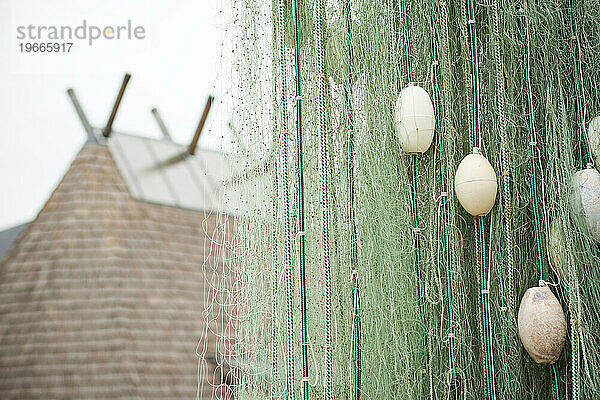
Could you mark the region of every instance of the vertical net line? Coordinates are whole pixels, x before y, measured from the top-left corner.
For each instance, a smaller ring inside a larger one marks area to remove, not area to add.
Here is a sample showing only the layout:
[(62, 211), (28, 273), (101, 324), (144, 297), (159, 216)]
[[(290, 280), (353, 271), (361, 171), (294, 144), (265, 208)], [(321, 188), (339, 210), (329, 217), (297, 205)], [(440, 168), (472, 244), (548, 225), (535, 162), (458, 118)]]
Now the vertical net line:
[[(463, 79), (465, 92), (469, 91), (473, 92), (473, 80), (471, 74), (472, 64), (470, 58), (470, 32), (467, 25), (465, 29), (461, 29), (461, 39), (465, 42), (460, 46), (461, 54), (464, 58), (463, 67)], [(473, 121), (474, 115), (473, 102), (469, 101), (466, 108), (467, 110), (467, 115), (469, 134), (469, 142), (476, 133), (473, 127)], [(468, 21), (469, 19), (467, 11), (467, 7), (460, 7), (461, 13), (461, 21)]]
[(473, 147), (481, 148), (481, 138), (479, 128), (479, 104), (480, 100), (479, 85), (479, 72), (477, 46), (477, 33), (475, 21), (475, 14), (473, 0), (467, 0), (467, 14), (468, 37), (471, 60), (471, 68), (470, 72), (471, 76), (472, 92), (472, 102), (471, 100), (472, 114), (471, 129), (473, 137), (472, 138), (472, 143)]
[[(504, 351), (504, 361), (506, 365), (505, 370), (505, 374), (507, 389), (508, 390), (507, 397), (509, 399), (514, 399), (513, 387), (511, 379), (510, 362), (509, 353), (510, 355), (509, 342), (506, 334), (507, 328), (507, 322), (508, 318), (507, 315), (508, 309), (504, 298), (501, 298), (501, 302), (502, 320), (502, 328), (503, 332), (502, 339), (502, 347)], [(516, 385), (514, 387), (518, 386)]]
[[(568, 293), (568, 303), (567, 304), (570, 316), (569, 320), (570, 330), (571, 358), (571, 394), (573, 400), (579, 400), (580, 386), (580, 364), (582, 357), (582, 347), (580, 333), (581, 329), (579, 323), (581, 319), (581, 293), (579, 285), (578, 269), (576, 264), (575, 249), (574, 243), (570, 233), (570, 228), (564, 219), (560, 226), (560, 230), (565, 236), (565, 251), (567, 267), (567, 282), (566, 286)], [(563, 117), (563, 123), (567, 114), (564, 102), (559, 102), (559, 112)], [(560, 139), (562, 147), (566, 149), (569, 147), (566, 135), (562, 135)]]
[(406, 0), (402, 0), (401, 5), (401, 20), (403, 24), (404, 41), (405, 49), (405, 59), (406, 63), (407, 77), (409, 84), (413, 84), (412, 68), (412, 64), (410, 42), (410, 33), (408, 24), (407, 11)]
[(325, 357), (326, 366), (325, 387), (325, 399), (330, 400), (332, 396), (332, 358), (331, 317), (332, 313), (331, 296), (331, 277), (330, 254), (329, 233), (330, 229), (329, 212), (329, 183), (328, 174), (330, 169), (328, 154), (328, 138), (326, 114), (325, 82), (324, 45), (323, 15), (324, 11), (323, 0), (316, 0), (316, 36), (317, 58), (318, 102), (318, 125), (320, 140), (320, 172), (321, 194), (322, 224), (322, 257), (325, 286)]
[(278, 346), (279, 326), (277, 321), (278, 305), (278, 288), (279, 254), (279, 248), (277, 245), (279, 237), (279, 233), (277, 228), (278, 210), (279, 183), (277, 161), (275, 157), (274, 166), (273, 192), (274, 191), (272, 207), (273, 226), (272, 239), (273, 240), (272, 247), (271, 296), (272, 303), (271, 308), (271, 386), (270, 395), (272, 400), (277, 399), (277, 387), (279, 378), (278, 365)]
[[(506, 320), (509, 316), (512, 320), (514, 314), (515, 300), (513, 284), (514, 258), (513, 219), (513, 205), (511, 185), (512, 176), (510, 167), (511, 163), (509, 159), (506, 126), (504, 74), (504, 64), (502, 59), (499, 8), (499, 0), (494, 0), (492, 16), (493, 22), (494, 53), (495, 63), (495, 76), (498, 123), (498, 130), (500, 139), (501, 179), (503, 194), (504, 227), (506, 262), (506, 275), (505, 284), (499, 285), (501, 292), (501, 313), (502, 325), (501, 329), (502, 337), (503, 361), (505, 372), (506, 384), (509, 391), (508, 396), (512, 397), (511, 386), (511, 361), (506, 346)], [(504, 286), (508, 291), (504, 294)], [(504, 301), (507, 296), (509, 301)]]
[(491, 327), (489, 309), (489, 277), (486, 259), (486, 250), (485, 225), (484, 216), (477, 217), (479, 235), (480, 249), (480, 274), (481, 286), (480, 291), (481, 295), (482, 313), (483, 344), (484, 350), (486, 381), (486, 390), (488, 399), (495, 399), (495, 389), (493, 369), (493, 361), (491, 337)]
[(582, 72), (580, 61), (581, 57), (581, 50), (579, 45), (577, 29), (573, 13), (573, 7), (572, 0), (568, 0), (568, 7), (572, 47), (573, 59), (575, 70), (577, 94), (577, 106), (578, 110), (580, 134), (585, 148), (588, 165), (594, 166), (594, 163), (588, 141), (585, 122), (585, 103)]
[[(536, 161), (538, 157), (537, 144), (537, 137), (535, 129), (535, 118), (533, 114), (533, 99), (530, 74), (530, 55), (528, 25), (526, 14), (527, 7), (525, 2), (520, 3), (519, 18), (519, 23), (523, 53), (524, 75), (526, 87), (527, 111), (528, 130), (529, 134), (531, 177), (531, 186), (530, 193), (534, 211), (534, 220), (538, 258), (539, 276), (539, 282), (545, 281), (546, 271), (546, 267), (545, 262), (546, 258), (543, 243), (542, 224), (540, 215), (540, 211), (537, 177), (537, 166)], [(557, 400), (560, 400), (559, 383), (559, 373), (555, 362), (552, 366), (552, 371), (555, 384), (554, 392)]]
[(423, 286), (421, 266), (420, 239), (420, 231), (418, 219), (418, 188), (417, 157), (415, 154), (411, 154), (410, 158), (412, 177), (411, 193), (413, 210), (413, 231), (414, 239), (415, 271), (417, 287), (417, 294), (418, 306), (422, 331), (421, 363), (424, 371), (427, 371), (427, 360), (426, 353), (428, 349), (427, 344), (427, 329), (425, 319), (425, 311), (423, 297)]
[(300, 34), (299, 7), (298, 0), (293, 0), (294, 37), (295, 49), (295, 61), (296, 117), (297, 165), (298, 190), (297, 215), (299, 246), (300, 291), (301, 303), (301, 331), (302, 339), (301, 343), (302, 359), (302, 395), (303, 399), (308, 400), (309, 395), (308, 366), (308, 343), (307, 320), (307, 304), (305, 258), (305, 226), (304, 203), (304, 183), (302, 135), (303, 128), (302, 123), (302, 98), (301, 81)]
[(511, 183), (512, 176), (510, 168), (510, 161), (507, 147), (506, 128), (504, 76), (504, 65), (502, 60), (499, 22), (499, 0), (494, 0), (493, 9), (494, 49), (495, 62), (496, 66), (495, 70), (498, 122), (498, 127), (500, 138), (502, 176), (505, 222), (507, 273), (508, 302), (511, 312), (514, 310), (514, 295), (513, 282), (514, 260), (514, 244), (512, 224), (513, 220), (512, 209), (513, 211)]
[[(576, 77), (577, 99), (577, 106), (579, 121), (579, 128), (581, 137), (586, 153), (588, 167), (594, 167), (594, 162), (588, 140), (585, 121), (585, 98), (581, 62), (581, 50), (578, 38), (577, 26), (575, 21), (572, 0), (568, 0), (568, 12), (570, 27), (573, 61)], [(579, 325), (580, 311), (579, 284), (576, 272), (576, 267), (571, 259), (569, 269), (569, 273), (571, 280), (575, 283), (576, 303), (576, 310), (571, 309), (571, 319), (570, 317), (572, 354), (571, 359), (572, 367), (572, 395), (573, 399), (579, 399), (579, 376), (580, 348), (581, 344), (579, 336), (580, 330)], [(558, 388), (559, 382), (557, 370), (553, 364), (553, 374), (555, 382), (555, 390), (558, 400)]]
[(354, 349), (354, 357), (353, 361), (354, 371), (354, 383), (353, 390), (354, 400), (359, 400), (361, 392), (361, 364), (360, 307), (360, 298), (358, 274), (358, 248), (355, 215), (355, 208), (354, 157), (354, 116), (352, 103), (353, 99), (353, 90), (352, 86), (353, 78), (353, 57), (351, 4), (350, 0), (346, 0), (345, 4), (346, 16), (347, 44), (348, 66), (348, 78), (347, 83), (344, 87), (344, 92), (346, 104), (348, 133), (348, 180), (349, 202), (350, 238), (350, 249), (352, 281), (353, 292), (352, 295), (352, 302), (353, 306), (352, 313), (353, 327), (354, 333), (352, 345)]
[(448, 192), (446, 176), (447, 171), (444, 161), (446, 156), (445, 147), (445, 140), (446, 130), (442, 129), (440, 89), (439, 86), (439, 72), (440, 64), (438, 46), (438, 35), (436, 25), (437, 16), (436, 13), (436, 0), (431, 0), (431, 28), (433, 64), (434, 101), (436, 120), (436, 130), (439, 134), (438, 139), (438, 144), (440, 171), (440, 203), (442, 223), (443, 239), (443, 253), (446, 276), (446, 292), (448, 307), (448, 348), (450, 369), (452, 376), (450, 384), (450, 391), (455, 392), (457, 380), (456, 371), (455, 350), (453, 304), (452, 263), (450, 250), (448, 205)]
[[(426, 354), (428, 350), (427, 341), (427, 328), (425, 318), (425, 312), (421, 263), (420, 234), (418, 204), (418, 178), (417, 155), (411, 153), (410, 159), (412, 178), (411, 192), (413, 213), (413, 227), (414, 243), (415, 271), (417, 287), (417, 297), (420, 320), (422, 331), (422, 339), (421, 358), (422, 370), (424, 374), (428, 374), (428, 359)], [(407, 77), (409, 84), (413, 84), (412, 63), (410, 45), (410, 33), (408, 20), (406, 0), (402, 0), (401, 5), (401, 18), (403, 25), (405, 43), (406, 69)], [(423, 385), (424, 388), (429, 386)]]
[(551, 364), (552, 369), (553, 381), (554, 382), (553, 391), (555, 395), (555, 400), (560, 400), (560, 382), (558, 369), (556, 363)]
[[(447, 147), (443, 153), (446, 163), (446, 174), (450, 175), (453, 163), (453, 156), (455, 152), (451, 107), (453, 100), (451, 87), (453, 82), (452, 73), (453, 62), (451, 59), (449, 25), (449, 13), (446, 0), (440, 0), (439, 5), (439, 14), (440, 21), (439, 38), (441, 45), (438, 50), (441, 54), (440, 58), (443, 62), (444, 68), (439, 70), (443, 76), (442, 85), (442, 95), (439, 102), (443, 104), (442, 110), (444, 118), (443, 128), (443, 138)], [(459, 306), (460, 302), (454, 295), (455, 291), (455, 277), (458, 273), (459, 256), (456, 252), (456, 248), (451, 238), (453, 230), (455, 212), (454, 205), (449, 195), (454, 186), (447, 184), (446, 189), (447, 196), (444, 202), (446, 217), (448, 240), (446, 244), (447, 258), (448, 265), (453, 269), (447, 271), (447, 291), (453, 296), (449, 302), (452, 306), (452, 311), (449, 310), (449, 316), (454, 317), (460, 314)], [(451, 338), (455, 352), (454, 379), (450, 388), (454, 400), (459, 399), (462, 390), (460, 385), (461, 379), (457, 370), (457, 362), (456, 358), (460, 353), (457, 345), (458, 339), (453, 325)]]
[(534, 210), (534, 220), (538, 255), (539, 277), (540, 281), (545, 279), (545, 272), (546, 268), (545, 263), (546, 258), (544, 253), (542, 227), (540, 212), (537, 178), (537, 167), (536, 160), (539, 158), (537, 146), (537, 136), (535, 128), (535, 118), (533, 112), (533, 95), (531, 85), (530, 70), (531, 68), (528, 25), (526, 14), (527, 7), (525, 2), (520, 3), (519, 18), (519, 24), (521, 32), (521, 39), (523, 52), (524, 76), (526, 88), (527, 110), (527, 120), (530, 143), (531, 188), (530, 190), (531, 198)]
[(571, 354), (571, 380), (572, 386), (571, 391), (573, 400), (579, 400), (579, 343), (578, 330), (576, 320), (571, 312), (570, 322), (570, 326)]
[(287, 97), (287, 87), (286, 58), (284, 42), (285, 28), (285, 14), (286, 0), (278, 0), (278, 21), (279, 25), (278, 34), (281, 81), (280, 83), (281, 89), (281, 120), (280, 124), (281, 128), (281, 148), (280, 150), (282, 182), (284, 237), (285, 288), (286, 302), (287, 371), (286, 375), (287, 385), (287, 399), (292, 400), (294, 396), (294, 328), (293, 287), (292, 254), (291, 243), (292, 239), (291, 228), (290, 201), (289, 158), (288, 149), (290, 137), (287, 120), (287, 110), (288, 106)]
[[(277, 245), (279, 237), (279, 225), (278, 221), (279, 207), (279, 171), (277, 150), (280, 146), (279, 141), (280, 136), (278, 123), (277, 108), (277, 80), (273, 79), (272, 91), (273, 101), (273, 144), (272, 148), (273, 166), (273, 192), (271, 198), (271, 216), (273, 220), (272, 225), (273, 229), (271, 239), (273, 242), (271, 245), (271, 351), (271, 377), (270, 396), (271, 400), (277, 399), (277, 388), (279, 377), (279, 358), (277, 350), (277, 339), (279, 335), (279, 325), (277, 322), (277, 316), (278, 304), (277, 304), (279, 260), (279, 246)], [(276, 21), (278, 11), (276, 0), (271, 1), (271, 20)], [(273, 39), (272, 53), (274, 59), (277, 53), (277, 41)], [(277, 24), (272, 23), (272, 32), (273, 38), (277, 38)], [(273, 62), (272, 66), (273, 72), (273, 77), (277, 76), (277, 63)]]
[[(487, 398), (491, 400), (495, 399), (495, 385), (493, 369), (493, 362), (491, 340), (491, 326), (489, 310), (489, 285), (487, 268), (486, 263), (486, 251), (485, 228), (484, 216), (479, 216), (476, 222), (478, 226), (476, 229), (479, 233), (480, 251), (479, 261), (480, 265), (481, 293), (480, 295), (481, 309), (484, 363), (486, 379), (486, 388)], [(471, 64), (472, 97), (471, 101), (472, 111), (471, 132), (472, 130), (472, 146), (476, 148), (481, 148), (482, 143), (481, 134), (479, 127), (479, 105), (480, 101), (479, 82), (479, 74), (477, 48), (477, 35), (474, 4), (472, 0), (466, 0), (466, 7), (467, 25)]]
[[(278, 365), (279, 367), (278, 347), (279, 325), (277, 320), (278, 306), (278, 283), (280, 259), (279, 256), (279, 221), (278, 217), (279, 209), (279, 175), (278, 156), (277, 152), (280, 145), (280, 128), (278, 124), (277, 108), (277, 80), (274, 77), (272, 86), (273, 112), (273, 117), (274, 121), (273, 128), (272, 162), (273, 170), (272, 215), (272, 227), (271, 260), (272, 264), (271, 279), (271, 366), (270, 399), (275, 400), (277, 395), (279, 376)], [(275, 60), (277, 56), (277, 24), (273, 22), (276, 21), (278, 11), (277, 0), (273, 0), (271, 4), (272, 10), (272, 56)], [(277, 76), (277, 62), (272, 62), (273, 77)], [(281, 59), (278, 62), (283, 63)]]

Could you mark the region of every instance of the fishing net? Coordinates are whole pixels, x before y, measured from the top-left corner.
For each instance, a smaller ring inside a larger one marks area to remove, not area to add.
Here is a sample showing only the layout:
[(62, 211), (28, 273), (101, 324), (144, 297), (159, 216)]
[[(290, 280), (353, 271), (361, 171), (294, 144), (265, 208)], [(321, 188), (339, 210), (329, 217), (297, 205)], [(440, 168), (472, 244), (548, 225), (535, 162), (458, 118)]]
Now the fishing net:
[[(572, 179), (600, 149), (587, 146), (587, 123), (600, 112), (600, 94), (595, 90), (600, 71), (600, 1), (592, 0), (571, 4), (571, 0), (397, 1), (333, 0), (321, 1), (249, 0), (228, 2), (231, 70), (232, 128), (231, 179), (223, 184), (225, 234), (206, 243), (208, 264), (224, 268), (209, 283), (211, 289), (204, 315), (209, 327), (198, 348), (199, 369), (215, 363), (214, 381), (217, 398), (436, 399), (591, 399), (600, 397), (600, 252), (574, 199)], [(519, 340), (516, 317), (522, 295), (541, 280), (546, 281), (561, 302), (567, 317), (567, 345), (554, 366), (534, 364)], [(403, 154), (395, 135), (394, 106), (401, 89), (413, 83), (430, 93), (436, 112), (436, 134), (431, 148), (422, 155)], [(477, 146), (495, 169), (499, 186), (495, 208), (486, 217), (472, 217), (462, 209), (453, 190), (456, 166)], [(218, 340), (216, 356), (202, 351), (203, 339)]]

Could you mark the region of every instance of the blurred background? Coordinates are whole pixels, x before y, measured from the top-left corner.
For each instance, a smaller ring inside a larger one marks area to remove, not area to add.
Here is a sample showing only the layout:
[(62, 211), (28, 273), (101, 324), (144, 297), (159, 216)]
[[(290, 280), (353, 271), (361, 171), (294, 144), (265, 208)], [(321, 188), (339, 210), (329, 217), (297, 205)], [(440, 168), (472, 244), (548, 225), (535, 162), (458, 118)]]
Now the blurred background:
[[(227, 396), (236, 376), (231, 362), (220, 357), (224, 337), (231, 337), (234, 324), (231, 309), (213, 290), (230, 284), (227, 244), (233, 230), (231, 216), (240, 210), (242, 202), (225, 203), (224, 184), (232, 180), (227, 159), (234, 146), (229, 134), (232, 85), (232, 74), (231, 7), (226, 1), (158, 0), (102, 0), (90, 1), (0, 0), (0, 190), (0, 399), (116, 399), (133, 398), (176, 399)], [(92, 27), (142, 26), (145, 37), (89, 40), (41, 38), (18, 39), (19, 27), (69, 27), (74, 31), (85, 23), (88, 37)], [(73, 43), (69, 52), (22, 52), (22, 44)], [(78, 116), (67, 89), (73, 90), (91, 127)], [(111, 130), (107, 122), (120, 91), (124, 94)], [(170, 134), (165, 134), (150, 110), (157, 108)], [(236, 193), (235, 183), (227, 187)]]
[[(0, 174), (2, 185), (0, 192), (0, 231), (33, 219), (65, 172), (86, 139), (86, 135), (66, 93), (67, 87), (73, 87), (93, 126), (104, 126), (125, 72), (131, 73), (132, 77), (114, 125), (115, 130), (151, 137), (160, 137), (161, 133), (150, 112), (152, 106), (158, 108), (175, 142), (186, 144), (191, 140), (208, 95), (215, 95), (215, 101), (198, 147), (218, 149), (227, 148), (230, 142), (225, 128), (228, 114), (221, 101), (228, 90), (231, 67), (226, 35), (228, 23), (227, 7), (219, 1), (117, 0), (90, 1), (64, 0), (0, 0), (0, 106)], [(76, 41), (70, 53), (21, 53), (16, 36), (18, 26), (36, 25), (79, 26), (84, 19), (95, 25), (126, 25), (128, 20), (145, 28), (146, 38), (142, 40), (96, 40), (91, 47), (84, 41)]]

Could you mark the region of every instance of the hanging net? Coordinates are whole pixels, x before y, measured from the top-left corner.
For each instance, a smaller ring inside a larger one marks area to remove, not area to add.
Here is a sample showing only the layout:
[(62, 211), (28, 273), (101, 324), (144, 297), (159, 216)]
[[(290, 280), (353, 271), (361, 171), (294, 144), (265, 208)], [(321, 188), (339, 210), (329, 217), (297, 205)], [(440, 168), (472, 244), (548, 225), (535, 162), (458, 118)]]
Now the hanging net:
[[(600, 250), (574, 192), (573, 177), (576, 172), (595, 165), (600, 124), (587, 125), (600, 111), (600, 93), (596, 90), (600, 69), (600, 2), (471, 0), (391, 1), (337, 0), (249, 0), (229, 2), (228, 47), (224, 56), (232, 60), (230, 178), (223, 185), (223, 233), (205, 243), (207, 265), (219, 265), (220, 271), (208, 271), (210, 292), (203, 315), (208, 327), (198, 346), (199, 369), (217, 365), (212, 381), (216, 398), (257, 399), (591, 399), (600, 397)], [(518, 338), (517, 313), (524, 292), (544, 281), (561, 302), (567, 321), (566, 346), (555, 365), (536, 365)], [(415, 155), (403, 153), (395, 133), (394, 109), (400, 90), (412, 84), (425, 88), (433, 102), (436, 119), (434, 142), (426, 153)], [(493, 167), (499, 182), (495, 207), (487, 216), (473, 217), (461, 207), (454, 190), (454, 178), (459, 162), (477, 146)], [(206, 354), (202, 342), (217, 339), (217, 354)]]

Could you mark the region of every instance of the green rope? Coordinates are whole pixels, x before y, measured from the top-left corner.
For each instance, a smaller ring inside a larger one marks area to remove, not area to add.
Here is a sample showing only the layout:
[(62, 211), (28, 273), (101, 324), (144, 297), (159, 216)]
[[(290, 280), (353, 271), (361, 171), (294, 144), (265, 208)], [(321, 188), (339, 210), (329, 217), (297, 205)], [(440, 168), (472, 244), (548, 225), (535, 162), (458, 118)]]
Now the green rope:
[[(501, 290), (501, 328), (502, 352), (508, 396), (512, 398), (510, 369), (511, 361), (506, 345), (507, 339), (506, 321), (507, 317), (507, 302), (510, 306), (510, 316), (514, 316), (514, 295), (513, 282), (514, 260), (513, 216), (513, 206), (511, 182), (512, 175), (511, 170), (511, 161), (508, 150), (508, 145), (506, 137), (505, 92), (503, 75), (504, 71), (504, 65), (502, 57), (500, 29), (499, 0), (494, 0), (492, 17), (493, 23), (495, 66), (496, 105), (498, 118), (500, 145), (501, 172), (502, 176), (502, 204), (504, 213), (504, 231), (506, 244), (504, 248), (506, 255), (506, 276), (499, 285)], [(502, 265), (502, 257), (498, 265)], [(504, 291), (506, 286), (508, 294)], [(505, 301), (508, 296), (508, 302)]]
[(568, 0), (569, 19), (571, 31), (571, 40), (573, 51), (573, 58), (576, 77), (577, 99), (580, 133), (585, 148), (588, 164), (593, 165), (593, 160), (587, 138), (587, 135), (585, 123), (585, 111), (583, 87), (582, 76), (580, 61), (581, 54), (580, 53), (580, 49), (577, 37), (577, 30), (573, 16), (573, 9), (572, 0)]
[(325, 61), (323, 17), (324, 8), (322, 0), (316, 0), (316, 36), (318, 87), (318, 122), (320, 141), (320, 170), (321, 192), (322, 224), (322, 252), (325, 287), (325, 360), (326, 364), (325, 387), (325, 399), (332, 400), (333, 374), (331, 321), (332, 317), (332, 296), (329, 233), (330, 229), (329, 206), (329, 177), (328, 140), (325, 89)]
[[(493, 369), (490, 320), (488, 299), (489, 297), (489, 286), (487, 281), (486, 250), (485, 229), (484, 216), (478, 218), (479, 226), (480, 258), (481, 300), (483, 326), (483, 335), (484, 360), (486, 372), (486, 388), (487, 396), (490, 400), (495, 398), (495, 390)], [(472, 135), (472, 143), (473, 147), (481, 148), (481, 139), (479, 133), (479, 76), (477, 50), (477, 34), (475, 22), (475, 14), (473, 0), (467, 0), (467, 21), (471, 62), (472, 96)]]
[[(412, 179), (411, 195), (412, 199), (413, 215), (414, 252), (415, 254), (415, 273), (417, 281), (417, 296), (419, 312), (423, 338), (422, 338), (421, 361), (424, 370), (426, 370), (427, 360), (426, 354), (427, 350), (427, 330), (425, 316), (423, 285), (421, 266), (419, 217), (418, 206), (418, 183), (417, 156), (413, 153), (410, 159), (411, 163)], [(406, 61), (406, 69), (408, 82), (412, 84), (413, 80), (411, 55), (410, 50), (410, 39), (407, 13), (406, 0), (402, 0), (401, 5), (401, 19), (403, 23), (404, 30)]]
[(554, 389), (553, 391), (555, 395), (555, 400), (560, 400), (560, 387), (559, 374), (558, 369), (555, 363), (551, 365), (552, 367), (553, 379), (554, 385)]
[(293, 0), (294, 30), (295, 54), (295, 68), (296, 76), (295, 80), (296, 94), (297, 139), (297, 157), (298, 179), (298, 225), (299, 247), (300, 281), (301, 303), (302, 337), (301, 347), (302, 351), (302, 395), (304, 400), (308, 400), (309, 396), (308, 367), (308, 344), (307, 321), (306, 288), (305, 246), (304, 192), (303, 154), (302, 143), (302, 106), (301, 73), (299, 28), (299, 13), (298, 0)]
[(480, 254), (481, 280), (481, 292), (482, 314), (483, 326), (484, 350), (486, 373), (486, 385), (488, 399), (495, 399), (495, 393), (492, 354), (491, 331), (489, 309), (489, 293), (488, 276), (486, 258), (486, 250), (485, 227), (484, 217), (480, 216), (478, 219), (479, 227)]
[(351, 6), (350, 0), (347, 0), (345, 4), (346, 13), (348, 58), (348, 81), (344, 88), (345, 99), (347, 112), (348, 136), (348, 164), (350, 219), (350, 242), (353, 295), (352, 294), (353, 309), (352, 316), (353, 320), (354, 338), (353, 342), (354, 352), (354, 386), (353, 391), (355, 400), (359, 400), (361, 392), (361, 355), (360, 332), (360, 300), (358, 274), (358, 265), (357, 236), (355, 216), (354, 183), (354, 119), (352, 103), (353, 95), (352, 83), (353, 81), (353, 60)]
[[(543, 281), (545, 278), (546, 267), (545, 262), (546, 258), (544, 249), (543, 240), (542, 226), (540, 214), (540, 208), (538, 199), (537, 168), (536, 161), (538, 157), (537, 150), (537, 141), (533, 111), (533, 96), (531, 87), (530, 70), (530, 56), (528, 27), (525, 12), (525, 4), (522, 2), (519, 14), (519, 24), (523, 51), (524, 73), (526, 88), (528, 127), (530, 142), (531, 187), (530, 192), (534, 209), (534, 219), (538, 257), (539, 273), (539, 280)], [(552, 364), (552, 368), (555, 385), (555, 391), (556, 399), (560, 400), (558, 387), (559, 377), (559, 373), (556, 364)], [(585, 143), (585, 127), (582, 133)]]
[(479, 132), (479, 117), (478, 119), (480, 98), (479, 89), (479, 74), (477, 48), (476, 42), (477, 38), (477, 34), (475, 22), (475, 17), (474, 6), (472, 0), (467, 0), (467, 21), (469, 38), (469, 42), (471, 58), (471, 69), (472, 91), (472, 113), (471, 129), (473, 137), (472, 138), (472, 143), (473, 147), (481, 147)]
[(401, 19), (403, 24), (404, 30), (403, 29), (404, 35), (405, 52), (406, 62), (407, 78), (409, 83), (413, 83), (411, 53), (409, 32), (407, 12), (406, 0), (402, 0), (401, 5)]
[(288, 151), (289, 135), (286, 111), (287, 109), (287, 77), (285, 61), (286, 57), (284, 42), (285, 32), (285, 14), (286, 0), (278, 0), (278, 18), (279, 30), (278, 35), (280, 67), (281, 125), (281, 152), (283, 209), (284, 239), (284, 253), (285, 275), (286, 315), (287, 359), (287, 400), (293, 400), (294, 396), (294, 374), (295, 370), (294, 361), (294, 324), (293, 291), (294, 293), (291, 241), (292, 243), (290, 205), (290, 187), (289, 182)]
[(505, 375), (507, 387), (507, 398), (514, 399), (513, 387), (511, 379), (511, 375), (509, 355), (510, 354), (509, 343), (506, 336), (505, 332), (507, 331), (507, 308), (506, 303), (503, 296), (501, 302), (501, 307), (502, 329), (503, 333), (502, 338), (502, 345), (503, 351), (504, 361), (506, 365), (505, 370)]
[(418, 195), (417, 162), (417, 156), (412, 153), (411, 158), (412, 184), (411, 193), (412, 195), (414, 240), (415, 262), (415, 273), (417, 281), (417, 296), (420, 319), (423, 337), (421, 356), (421, 362), (424, 368), (427, 364), (425, 353), (427, 349), (427, 328), (425, 320), (425, 311), (423, 299), (424, 298), (423, 289), (421, 265), (420, 242), (420, 230), (418, 220)]
[(531, 187), (530, 191), (534, 212), (534, 218), (539, 268), (539, 280), (545, 280), (545, 261), (546, 257), (544, 252), (542, 226), (540, 214), (540, 209), (538, 197), (537, 170), (536, 161), (538, 157), (537, 144), (537, 140), (533, 110), (533, 98), (530, 75), (530, 55), (528, 31), (528, 27), (525, 12), (525, 4), (521, 2), (521, 9), (519, 15), (519, 23), (521, 34), (521, 38), (523, 53), (524, 75), (526, 86), (527, 110), (528, 129), (530, 141), (530, 145)]
[[(271, 273), (271, 364), (270, 400), (275, 400), (278, 396), (277, 392), (279, 381), (279, 360), (278, 349), (279, 325), (277, 320), (278, 300), (278, 281), (280, 261), (278, 246), (272, 246), (271, 261), (272, 262)], [(278, 222), (279, 190), (279, 178), (278, 159), (277, 155), (273, 154), (273, 179), (272, 212), (273, 228), (272, 237), (273, 243), (277, 243), (279, 238)], [(277, 117), (274, 112), (273, 137), (273, 153), (277, 153), (276, 152), (280, 145), (280, 135), (278, 121)], [(277, 85), (275, 80), (272, 89), (273, 109), (277, 110)], [(272, 20), (276, 21), (278, 9), (277, 0), (272, 0)], [(272, 40), (272, 50), (274, 57), (277, 53), (277, 40)], [(275, 39), (277, 36), (277, 24), (272, 23), (272, 34)], [(273, 75), (276, 76), (277, 63), (273, 62), (272, 66), (273, 70)]]
[(441, 117), (439, 78), (439, 56), (436, 23), (436, 0), (431, 0), (431, 9), (432, 43), (433, 65), (434, 101), (436, 120), (436, 131), (441, 133), (438, 140), (438, 145), (440, 157), (440, 189), (442, 194), (440, 196), (440, 203), (442, 223), (442, 227), (444, 238), (444, 256), (446, 276), (446, 291), (448, 307), (448, 333), (449, 347), (448, 347), (452, 380), (450, 384), (452, 391), (456, 391), (457, 378), (456, 373), (456, 366), (454, 350), (455, 345), (453, 319), (453, 300), (452, 295), (453, 291), (451, 274), (452, 270), (449, 233), (448, 232), (449, 219), (448, 202), (448, 193), (446, 177), (445, 154), (445, 143), (441, 134), (442, 130)]

